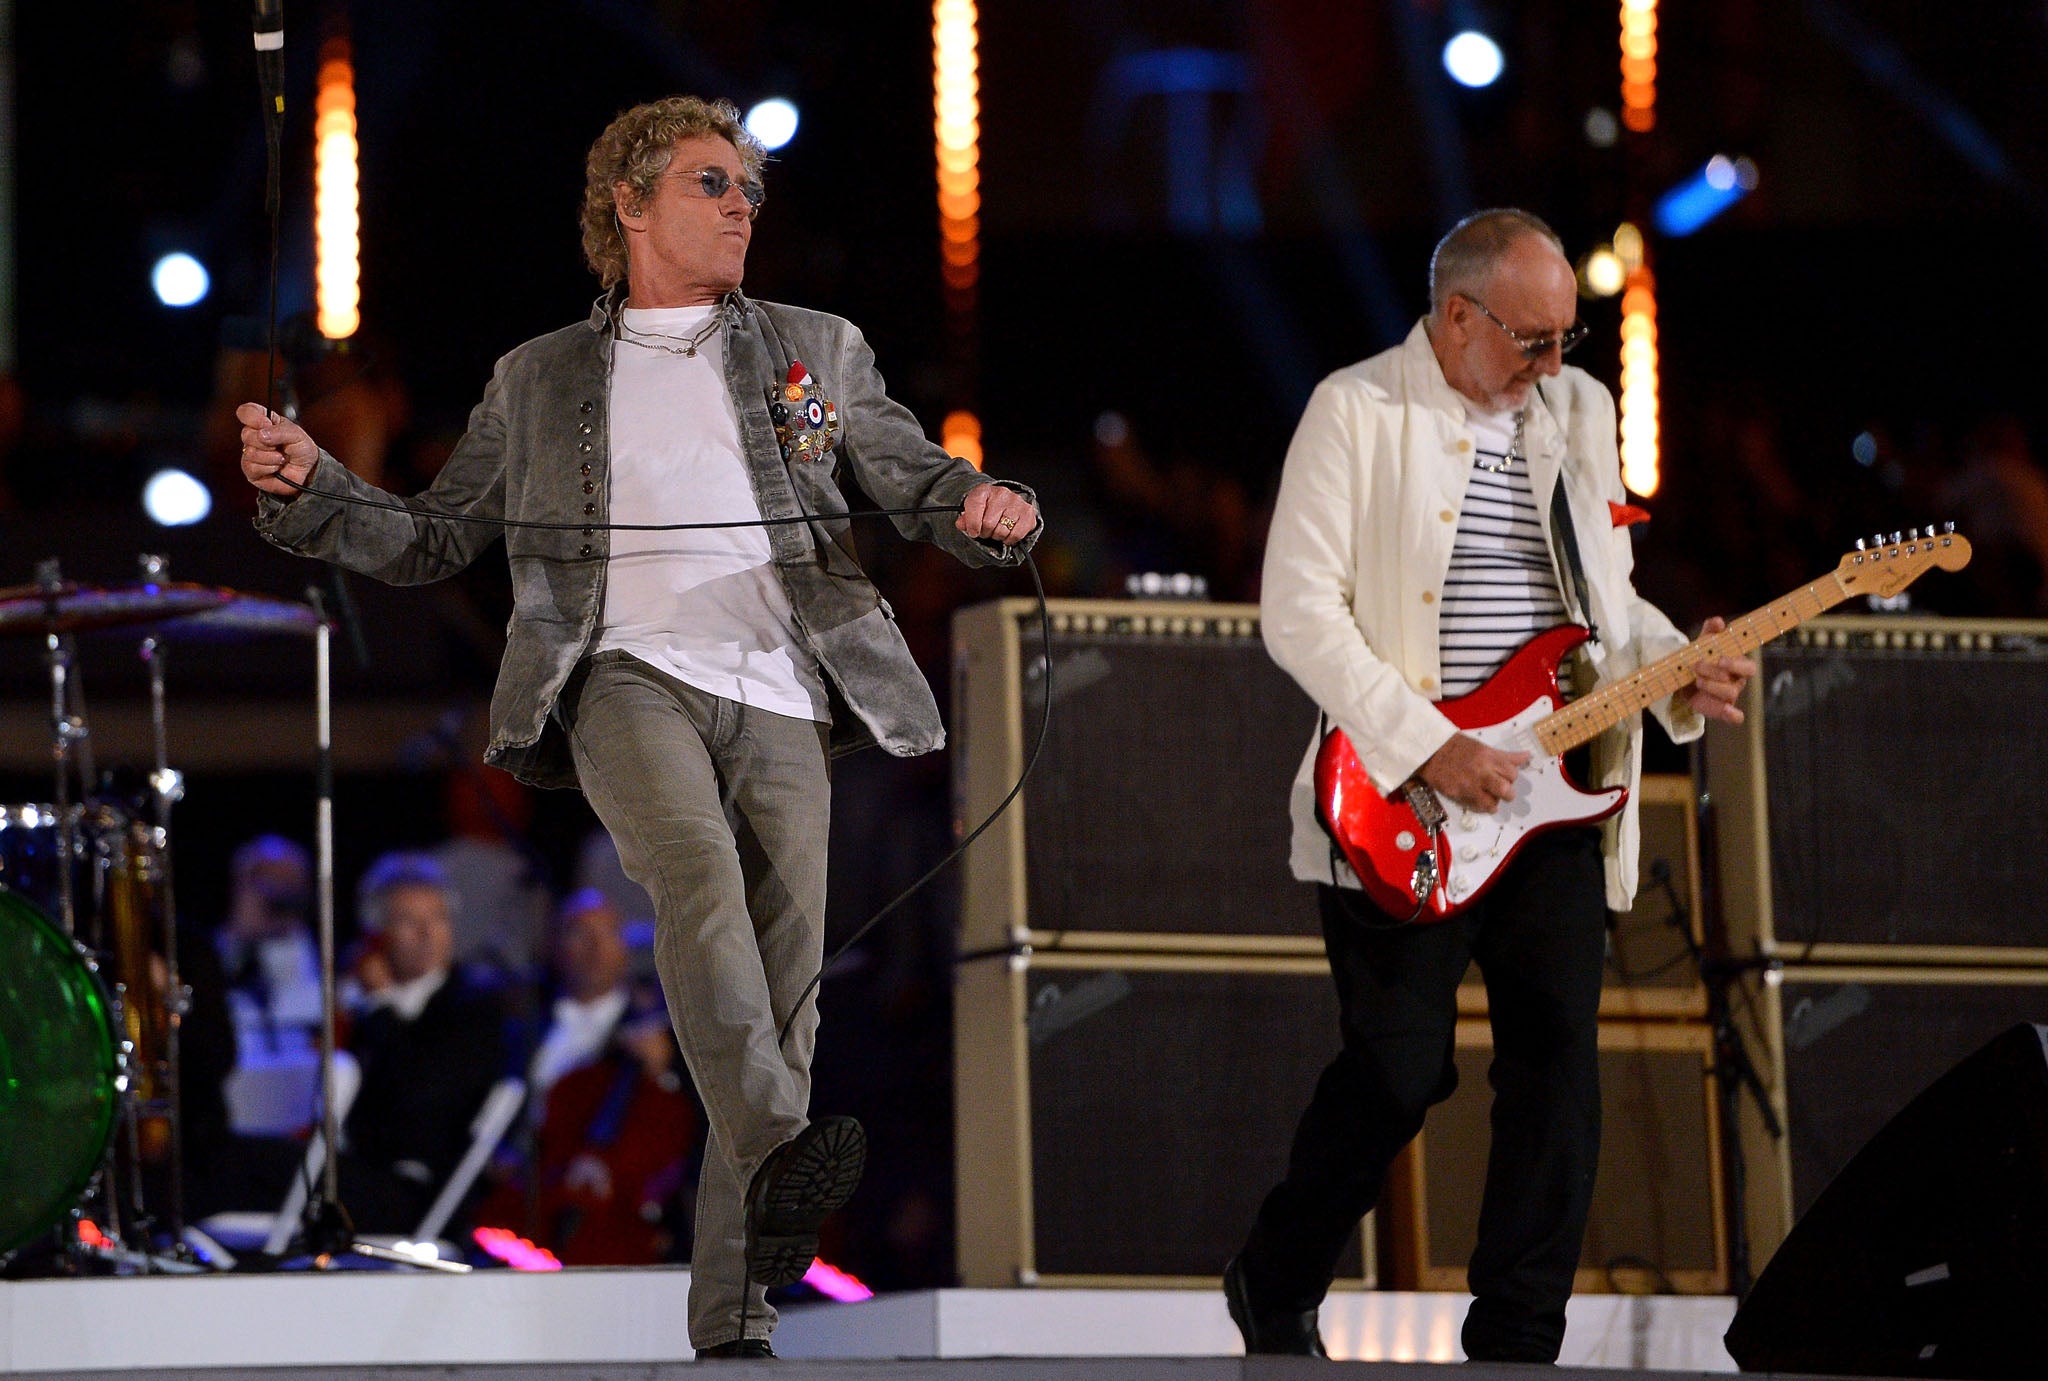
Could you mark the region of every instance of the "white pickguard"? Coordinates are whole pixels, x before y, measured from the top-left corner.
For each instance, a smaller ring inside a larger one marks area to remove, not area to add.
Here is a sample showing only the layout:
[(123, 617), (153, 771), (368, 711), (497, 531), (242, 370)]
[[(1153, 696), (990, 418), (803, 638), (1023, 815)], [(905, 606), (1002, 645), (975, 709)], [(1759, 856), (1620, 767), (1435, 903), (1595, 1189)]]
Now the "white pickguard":
[(1554, 826), (1578, 823), (1604, 816), (1620, 792), (1618, 787), (1595, 793), (1583, 792), (1568, 781), (1558, 758), (1548, 755), (1536, 739), (1532, 727), (1558, 707), (1549, 696), (1540, 698), (1514, 717), (1491, 726), (1464, 731), (1496, 750), (1529, 752), (1531, 761), (1517, 775), (1513, 796), (1490, 813), (1481, 813), (1444, 800), (1449, 859), (1438, 890), (1451, 905), (1462, 904), (1481, 891), (1506, 862), (1518, 843), (1531, 833)]

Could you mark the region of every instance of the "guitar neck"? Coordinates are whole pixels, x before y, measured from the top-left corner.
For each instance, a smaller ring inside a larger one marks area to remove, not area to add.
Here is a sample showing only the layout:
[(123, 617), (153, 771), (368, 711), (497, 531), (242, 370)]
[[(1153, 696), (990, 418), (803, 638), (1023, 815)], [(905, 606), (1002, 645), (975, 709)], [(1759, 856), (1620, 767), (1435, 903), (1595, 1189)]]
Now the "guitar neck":
[(1703, 660), (1746, 654), (1842, 602), (1849, 595), (1838, 576), (1832, 573), (1736, 620), (1716, 635), (1696, 641), (1614, 683), (1573, 702), (1535, 724), (1535, 732), (1548, 753), (1555, 755), (1587, 742), (1614, 725), (1694, 683), (1694, 667)]

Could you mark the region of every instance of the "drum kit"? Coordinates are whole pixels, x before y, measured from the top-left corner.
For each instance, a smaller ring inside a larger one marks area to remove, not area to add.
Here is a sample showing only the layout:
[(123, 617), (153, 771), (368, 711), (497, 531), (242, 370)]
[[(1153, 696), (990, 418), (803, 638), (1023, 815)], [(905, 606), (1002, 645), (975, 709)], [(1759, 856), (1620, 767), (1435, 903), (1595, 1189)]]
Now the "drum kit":
[[(48, 671), (54, 789), (49, 803), (0, 805), (0, 1260), (61, 1232), (67, 1250), (127, 1269), (198, 1270), (184, 1244), (178, 1031), (190, 1001), (179, 975), (171, 816), (185, 784), (168, 759), (165, 671), (170, 648), (284, 635), (316, 639), (321, 762), (328, 746), (327, 621), (318, 606), (169, 580), (164, 559), (146, 555), (136, 584), (90, 585), (63, 581), (54, 561), (39, 566), (35, 584), (0, 590), (0, 637), (40, 638)], [(144, 789), (126, 796), (105, 785), (97, 773), (77, 656), (79, 635), (131, 636), (148, 671), (154, 758)], [(331, 798), (322, 791), (323, 863), (331, 861)]]

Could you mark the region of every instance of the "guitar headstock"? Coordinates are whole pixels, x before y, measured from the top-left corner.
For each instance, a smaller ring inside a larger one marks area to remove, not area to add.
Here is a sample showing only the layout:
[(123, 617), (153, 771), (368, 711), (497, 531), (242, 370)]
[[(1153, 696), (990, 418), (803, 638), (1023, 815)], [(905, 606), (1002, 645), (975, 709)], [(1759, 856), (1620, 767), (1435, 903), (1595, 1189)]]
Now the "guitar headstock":
[(1955, 572), (1968, 564), (1972, 550), (1966, 538), (1954, 532), (1954, 523), (1945, 523), (1939, 532), (1932, 526), (1887, 534), (1881, 532), (1868, 539), (1858, 539), (1856, 549), (1844, 555), (1835, 572), (1846, 592), (1853, 595), (1894, 596), (1932, 566)]

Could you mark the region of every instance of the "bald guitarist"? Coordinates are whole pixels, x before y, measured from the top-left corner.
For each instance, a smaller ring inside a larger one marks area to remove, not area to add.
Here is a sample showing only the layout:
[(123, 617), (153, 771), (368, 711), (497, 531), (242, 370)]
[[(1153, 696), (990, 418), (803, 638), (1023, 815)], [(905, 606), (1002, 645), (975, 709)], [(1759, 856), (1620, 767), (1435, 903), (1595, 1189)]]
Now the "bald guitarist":
[[(1573, 270), (1549, 227), (1522, 211), (1485, 211), (1460, 222), (1437, 247), (1431, 263), (1431, 312), (1401, 346), (1334, 374), (1317, 388), (1290, 446), (1268, 545), (1262, 611), (1267, 647), (1351, 741), (1366, 789), (1385, 795), (1419, 781), (1430, 805), (1476, 818), (1517, 811), (1555, 760), (1462, 731), (1436, 703), (1481, 687), (1532, 636), (1568, 620), (1597, 630), (1566, 670), (1567, 688), (1585, 694), (1687, 644), (1672, 623), (1632, 591), (1612, 399), (1598, 382), (1561, 359), (1581, 338)], [(1295, 789), (1294, 874), (1315, 884), (1342, 1014), (1342, 1051), (1325, 1071), (1297, 1132), (1286, 1177), (1267, 1197), (1242, 1251), (1226, 1267), (1225, 1296), (1250, 1352), (1321, 1353), (1315, 1315), (1348, 1235), (1377, 1199), (1388, 1164), (1454, 1086), (1455, 987), (1475, 957), (1486, 979), (1494, 1036), (1495, 1132), (1470, 1280), (1475, 1296), (1462, 1337), (1469, 1358), (1552, 1363), (1558, 1352), (1597, 1166), (1600, 1109), (1596, 1043), (1607, 907), (1627, 908), (1634, 890), (1637, 846), (1632, 790), (1606, 825), (1572, 824), (1528, 837), (1468, 903), (1434, 916), (1368, 895), (1318, 819), (1314, 745)], [(1699, 736), (1705, 717), (1740, 722), (1735, 700), (1755, 666), (1746, 656), (1701, 656), (1690, 684), (1648, 706), (1678, 742)], [(1639, 776), (1639, 713), (1592, 742), (1587, 771), (1598, 786), (1634, 788)], [(1444, 880), (1417, 876), (1419, 897)]]

